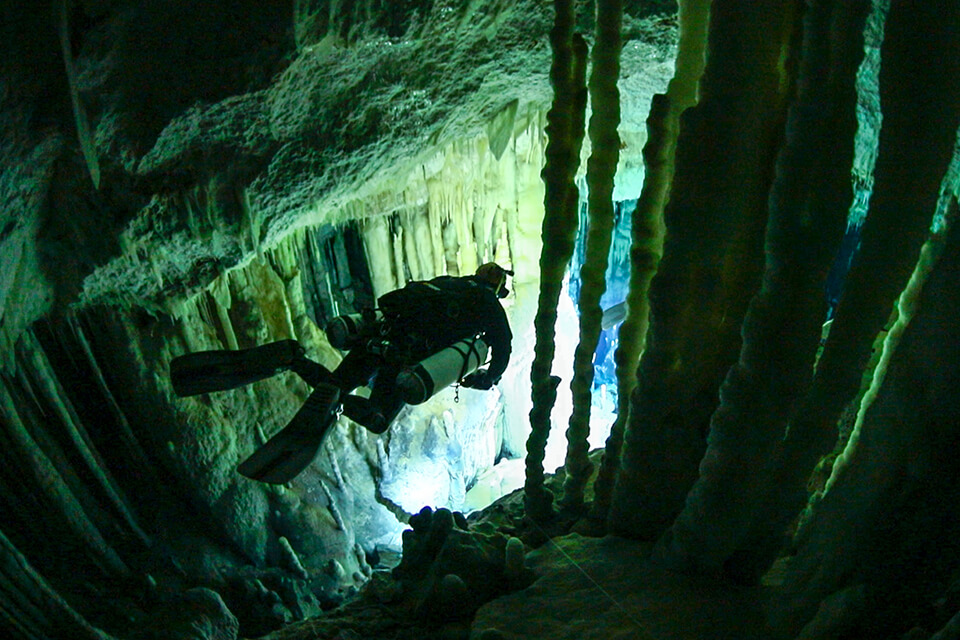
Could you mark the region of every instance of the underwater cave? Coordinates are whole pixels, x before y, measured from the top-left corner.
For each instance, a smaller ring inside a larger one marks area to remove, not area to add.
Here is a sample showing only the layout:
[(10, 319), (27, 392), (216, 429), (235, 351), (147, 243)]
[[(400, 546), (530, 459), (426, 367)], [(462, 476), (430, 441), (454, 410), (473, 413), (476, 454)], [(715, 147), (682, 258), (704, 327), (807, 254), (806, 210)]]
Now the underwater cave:
[[(0, 356), (0, 632), (16, 640), (578, 639), (941, 640), (960, 637), (960, 240), (955, 226), (960, 178), (960, 2), (911, 0), (64, 0), (36, 3), (5, 0), (0, 68)], [(285, 484), (258, 483), (236, 472), (239, 464), (289, 423), (311, 394), (311, 385), (288, 370), (233, 389), (179, 398), (171, 384), (170, 361), (187, 354), (297, 340), (312, 360), (332, 369), (345, 358), (325, 330), (332, 319), (373, 307), (388, 292), (441, 275), (465, 276), (491, 261), (513, 270), (505, 308), (513, 333), (511, 362), (499, 383), (486, 392), (455, 384), (402, 411), (382, 435), (339, 415), (307, 469)]]

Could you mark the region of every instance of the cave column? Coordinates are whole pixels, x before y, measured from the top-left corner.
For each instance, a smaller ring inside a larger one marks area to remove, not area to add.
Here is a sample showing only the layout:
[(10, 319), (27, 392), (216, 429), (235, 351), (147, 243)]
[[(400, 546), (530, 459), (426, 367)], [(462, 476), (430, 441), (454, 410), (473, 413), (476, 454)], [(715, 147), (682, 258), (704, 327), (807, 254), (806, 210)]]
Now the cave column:
[(587, 94), (585, 84), (587, 46), (581, 35), (574, 33), (575, 17), (574, 3), (569, 0), (555, 0), (555, 23), (550, 35), (553, 57), (550, 77), (555, 96), (553, 106), (548, 114), (546, 160), (542, 175), (545, 186), (542, 232), (543, 244), (540, 261), (540, 289), (537, 314), (534, 321), (536, 337), (531, 377), (533, 407), (530, 412), (531, 432), (527, 442), (525, 488), (525, 506), (529, 516), (542, 520), (552, 515), (552, 497), (543, 484), (545, 447), (551, 424), (550, 415), (555, 402), (559, 378), (550, 375), (555, 349), (555, 326), (564, 273), (573, 251), (578, 225), (578, 190), (574, 181), (578, 166), (583, 135)]
[(613, 200), (614, 178), (618, 164), (620, 139), (617, 130), (620, 120), (620, 97), (617, 85), (620, 69), (619, 59), (621, 46), (622, 2), (618, 0), (596, 0), (596, 40), (592, 52), (592, 68), (589, 88), (592, 108), (589, 131), (592, 150), (587, 166), (589, 220), (586, 241), (586, 256), (580, 272), (583, 285), (579, 296), (580, 326), (579, 342), (575, 352), (571, 385), (573, 408), (567, 432), (568, 446), (565, 463), (566, 476), (563, 488), (562, 506), (573, 513), (579, 513), (583, 506), (584, 489), (592, 468), (588, 455), (588, 441), (594, 371), (593, 361), (600, 335), (602, 314), (600, 300), (606, 289), (606, 274), (612, 237), (614, 213)]
[(860, 619), (857, 605), (834, 609), (831, 619), (837, 627), (854, 624), (869, 638), (889, 633), (903, 622), (895, 617), (903, 611), (921, 611), (950, 589), (958, 569), (956, 541), (960, 533), (960, 518), (951, 506), (960, 500), (960, 475), (956, 462), (960, 420), (960, 283), (960, 232), (954, 219), (942, 249), (936, 239), (925, 246), (910, 286), (901, 298), (902, 315), (888, 336), (884, 351), (882, 385), (876, 384), (874, 401), (865, 403), (856, 438), (852, 438), (844, 453), (844, 463), (836, 466), (826, 492), (802, 530), (796, 554), (790, 558), (771, 615), (772, 626), (785, 637), (794, 637), (833, 593), (858, 592), (871, 604), (871, 619)]
[(650, 328), (638, 371), (637, 386), (632, 395), (630, 421), (624, 435), (623, 456), (608, 519), (610, 530), (625, 536), (652, 539), (663, 533), (683, 506), (683, 499), (695, 480), (710, 416), (717, 405), (717, 391), (723, 376), (736, 359), (740, 346), (739, 330), (748, 302), (757, 289), (762, 268), (762, 238), (775, 155), (782, 133), (786, 102), (792, 83), (785, 63), (795, 32), (796, 4), (765, 0), (747, 3), (718, 0), (712, 4), (706, 69), (700, 83), (701, 101), (682, 115), (677, 146), (675, 175), (664, 214), (666, 229), (663, 258), (650, 287)]
[(627, 299), (627, 314), (618, 333), (618, 347), (615, 356), (618, 391), (618, 413), (605, 445), (600, 468), (594, 486), (594, 499), (589, 517), (602, 528), (609, 512), (610, 500), (619, 463), (624, 430), (629, 418), (631, 396), (636, 383), (636, 370), (649, 324), (649, 306), (647, 294), (661, 257), (664, 231), (663, 212), (673, 179), (675, 154), (680, 114), (696, 103), (697, 87), (703, 71), (710, 0), (682, 0), (679, 4), (679, 43), (674, 76), (669, 83), (666, 94), (657, 94), (653, 98), (647, 121), (648, 140), (643, 149), (645, 172), (644, 183), (631, 222), (630, 278)]
[[(750, 305), (742, 328), (743, 344), (738, 362), (731, 368), (720, 391), (721, 404), (712, 417), (707, 450), (699, 468), (700, 476), (686, 500), (686, 505), (659, 547), (660, 556), (681, 568), (714, 571), (720, 568), (743, 540), (770, 485), (775, 448), (781, 440), (788, 418), (809, 385), (826, 311), (825, 283), (841, 239), (852, 197), (851, 173), (856, 129), (856, 74), (863, 57), (863, 29), (870, 2), (822, 0), (811, 4), (805, 16), (797, 99), (789, 111), (784, 149), (779, 158), (771, 196), (766, 236), (766, 266), (761, 289)], [(756, 579), (739, 559), (727, 568), (740, 579)]]
[(954, 154), (960, 115), (960, 8), (955, 2), (944, 8), (917, 0), (892, 1), (881, 51), (880, 98), (883, 120), (868, 215), (862, 229), (860, 247), (847, 279), (812, 385), (791, 421), (783, 447), (783, 459), (764, 520), (753, 538), (767, 537), (762, 545), (753, 544), (756, 549), (777, 545), (785, 528), (808, 501), (807, 481), (818, 460), (830, 451), (837, 439), (837, 422), (845, 406), (857, 396), (864, 370), (877, 336), (888, 321), (899, 293), (904, 289), (913, 270), (937, 206), (944, 174)]

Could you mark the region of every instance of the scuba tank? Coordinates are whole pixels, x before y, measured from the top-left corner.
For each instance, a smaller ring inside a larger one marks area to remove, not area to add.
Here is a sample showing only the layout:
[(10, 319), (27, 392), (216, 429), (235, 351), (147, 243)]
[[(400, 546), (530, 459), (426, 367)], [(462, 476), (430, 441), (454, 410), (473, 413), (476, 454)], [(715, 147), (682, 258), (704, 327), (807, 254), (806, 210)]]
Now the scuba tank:
[(362, 312), (342, 315), (334, 318), (326, 325), (325, 330), (329, 343), (335, 348), (341, 350), (350, 350), (360, 345), (363, 339), (377, 333), (375, 326), (384, 316), (377, 310), (367, 309)]
[(422, 404), (437, 392), (473, 372), (486, 361), (489, 346), (479, 337), (472, 337), (460, 341), (428, 357), (416, 365), (399, 373), (396, 382), (404, 401), (408, 404)]

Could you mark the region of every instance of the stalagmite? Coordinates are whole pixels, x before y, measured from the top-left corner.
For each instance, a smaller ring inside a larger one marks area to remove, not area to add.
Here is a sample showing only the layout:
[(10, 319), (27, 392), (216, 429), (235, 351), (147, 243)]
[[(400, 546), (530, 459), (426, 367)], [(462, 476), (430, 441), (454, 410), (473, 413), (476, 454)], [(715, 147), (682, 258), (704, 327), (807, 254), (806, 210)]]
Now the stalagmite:
[[(721, 404), (712, 417), (707, 450), (700, 467), (700, 477), (692, 489), (684, 509), (660, 544), (660, 554), (678, 566), (716, 571), (742, 543), (773, 478), (770, 464), (792, 411), (809, 385), (826, 309), (825, 282), (841, 240), (852, 195), (849, 168), (852, 164), (856, 126), (855, 79), (863, 53), (863, 27), (870, 3), (824, 0), (812, 4), (805, 18), (797, 101), (790, 109), (785, 146), (780, 158), (771, 197), (766, 240), (766, 269), (760, 291), (750, 304), (743, 326), (743, 345), (739, 360), (729, 372), (720, 391)], [(755, 579), (741, 562), (733, 562), (728, 569), (749, 580)]]
[(621, 42), (622, 4), (619, 0), (596, 0), (596, 38), (592, 53), (592, 67), (589, 87), (592, 110), (589, 129), (592, 151), (587, 167), (589, 218), (586, 245), (586, 257), (580, 273), (583, 284), (578, 305), (580, 316), (580, 339), (575, 353), (572, 385), (573, 407), (567, 432), (568, 446), (565, 463), (566, 476), (563, 487), (562, 507), (576, 514), (583, 506), (583, 492), (592, 467), (588, 459), (588, 438), (594, 373), (593, 360), (600, 334), (602, 313), (600, 299), (606, 288), (606, 277), (613, 225), (613, 189), (619, 154), (620, 139), (616, 129), (620, 121), (619, 92), (617, 88)]
[(327, 486), (322, 480), (317, 480), (327, 501), (327, 508), (336, 523), (338, 530), (345, 531), (347, 530), (346, 524), (334, 498), (332, 493)]
[(782, 131), (790, 79), (784, 64), (794, 35), (795, 5), (769, 1), (745, 3), (717, 1), (712, 4), (706, 69), (700, 84), (700, 104), (683, 113), (678, 141), (675, 174), (665, 212), (666, 234), (663, 257), (650, 288), (651, 320), (632, 401), (630, 422), (624, 435), (623, 457), (608, 520), (612, 532), (643, 538), (658, 538), (681, 509), (685, 495), (695, 480), (709, 419), (717, 405), (717, 388), (740, 348), (739, 330), (746, 307), (757, 287), (762, 265), (762, 236), (775, 153)]
[(768, 513), (763, 517), (765, 544), (755, 548), (776, 548), (784, 529), (807, 501), (806, 481), (819, 458), (830, 451), (837, 437), (836, 423), (845, 405), (856, 396), (861, 383), (861, 375), (875, 338), (889, 317), (897, 296), (907, 282), (933, 218), (944, 172), (950, 162), (960, 119), (960, 40), (955, 36), (960, 28), (960, 8), (951, 2), (947, 12), (922, 1), (892, 2), (881, 52), (880, 95), (883, 119), (869, 212), (862, 231), (861, 246), (850, 272), (813, 383), (790, 425), (784, 445), (784, 458)]
[[(309, 579), (309, 574), (303, 566), (299, 556), (292, 546), (289, 540), (285, 536), (280, 536), (278, 540), (281, 556), (281, 562), (293, 573), (302, 579)], [(332, 562), (336, 562), (334, 559)]]
[(679, 43), (674, 77), (669, 83), (667, 93), (654, 95), (647, 121), (648, 140), (643, 149), (645, 170), (644, 185), (632, 218), (631, 271), (626, 317), (619, 331), (619, 345), (615, 356), (618, 390), (617, 416), (605, 445), (600, 469), (594, 485), (594, 501), (591, 508), (591, 519), (602, 523), (606, 521), (620, 456), (624, 430), (629, 418), (630, 401), (637, 377), (636, 369), (649, 323), (648, 290), (661, 256), (663, 237), (663, 212), (673, 179), (674, 159), (680, 114), (696, 102), (696, 89), (703, 70), (709, 7), (709, 0), (682, 0), (679, 4)]
[(531, 431), (527, 443), (525, 490), (524, 500), (527, 513), (537, 519), (547, 519), (552, 512), (552, 496), (543, 485), (543, 462), (547, 437), (550, 429), (550, 415), (560, 380), (550, 375), (555, 348), (554, 338), (558, 304), (564, 272), (572, 254), (578, 222), (578, 191), (574, 182), (582, 139), (586, 98), (585, 80), (586, 60), (586, 44), (581, 36), (574, 33), (575, 13), (574, 3), (569, 0), (555, 0), (555, 24), (550, 35), (554, 58), (550, 74), (555, 97), (553, 106), (548, 114), (546, 164), (542, 172), (545, 188), (542, 234), (544, 240), (540, 263), (540, 294), (535, 322), (536, 336), (535, 356), (531, 371), (533, 407), (530, 412)]

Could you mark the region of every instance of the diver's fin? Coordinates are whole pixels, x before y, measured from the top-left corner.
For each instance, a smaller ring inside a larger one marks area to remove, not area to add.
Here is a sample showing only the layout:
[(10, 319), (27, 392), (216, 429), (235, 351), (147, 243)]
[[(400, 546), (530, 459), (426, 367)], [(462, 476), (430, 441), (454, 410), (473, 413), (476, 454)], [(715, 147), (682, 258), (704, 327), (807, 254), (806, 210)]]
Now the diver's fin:
[(170, 364), (170, 375), (175, 393), (182, 398), (211, 392), (233, 389), (274, 375), (290, 368), (295, 364), (305, 360), (303, 347), (294, 340), (283, 340), (243, 350), (223, 350), (205, 351), (186, 354), (173, 359)]
[(323, 442), (324, 437), (336, 420), (339, 407), (339, 389), (333, 385), (322, 383), (314, 390), (290, 423), (239, 465), (238, 472), (251, 479), (272, 484), (285, 484), (302, 472), (315, 458)]

